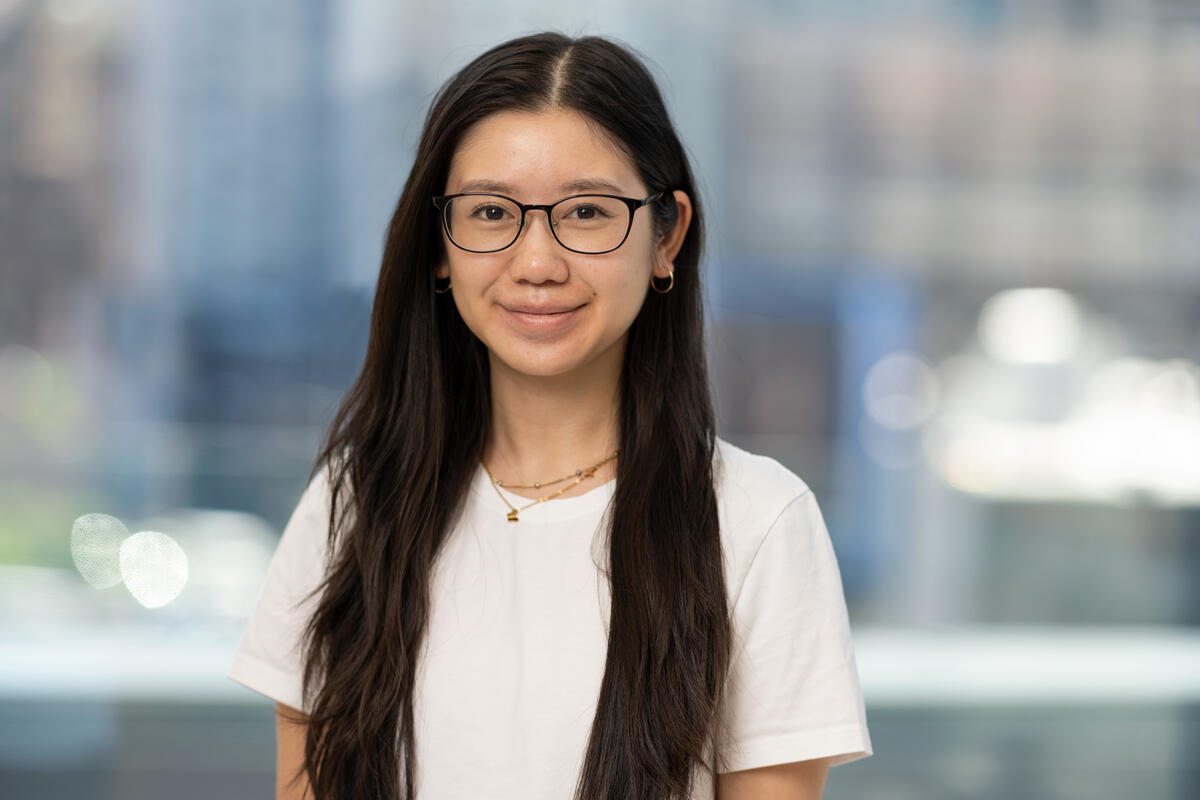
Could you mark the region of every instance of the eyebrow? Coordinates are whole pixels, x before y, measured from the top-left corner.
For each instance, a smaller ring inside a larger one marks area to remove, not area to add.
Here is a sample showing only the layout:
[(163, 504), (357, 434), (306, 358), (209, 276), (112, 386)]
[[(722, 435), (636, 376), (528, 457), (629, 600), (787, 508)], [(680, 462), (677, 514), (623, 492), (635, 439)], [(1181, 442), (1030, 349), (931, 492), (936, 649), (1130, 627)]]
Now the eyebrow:
[[(594, 191), (622, 195), (624, 190), (609, 181), (597, 178), (586, 178), (565, 183), (560, 186), (560, 190), (566, 193)], [(479, 179), (466, 182), (458, 189), (458, 193), (475, 192), (485, 192), (513, 195), (517, 192), (512, 185), (488, 179)]]

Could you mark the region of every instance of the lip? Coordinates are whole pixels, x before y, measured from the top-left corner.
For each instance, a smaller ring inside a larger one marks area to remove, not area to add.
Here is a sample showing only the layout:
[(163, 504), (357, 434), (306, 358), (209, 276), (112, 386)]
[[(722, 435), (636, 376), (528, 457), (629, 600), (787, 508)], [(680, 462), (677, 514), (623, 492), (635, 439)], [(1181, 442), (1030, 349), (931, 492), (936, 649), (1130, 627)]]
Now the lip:
[(543, 315), (563, 313), (574, 310), (582, 306), (582, 304), (575, 305), (557, 304), (544, 304), (540, 305), (526, 304), (514, 304), (502, 306), (508, 311), (532, 315)]
[(507, 312), (507, 316), (525, 331), (534, 332), (557, 332), (571, 325), (578, 316), (586, 304), (576, 306), (551, 305), (541, 306), (518, 305), (512, 306), (500, 306)]

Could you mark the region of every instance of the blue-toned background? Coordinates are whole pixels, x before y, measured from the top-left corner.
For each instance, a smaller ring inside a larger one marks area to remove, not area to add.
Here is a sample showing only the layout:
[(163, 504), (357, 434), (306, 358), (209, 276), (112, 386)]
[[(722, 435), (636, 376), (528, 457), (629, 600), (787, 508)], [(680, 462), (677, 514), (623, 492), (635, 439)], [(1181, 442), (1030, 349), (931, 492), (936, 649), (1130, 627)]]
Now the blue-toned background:
[(722, 437), (785, 462), (815, 489), (841, 562), (876, 756), (832, 770), (825, 797), (835, 800), (1070, 798), (1186, 800), (1200, 787), (1200, 24), (1200, 6), (1185, 0), (778, 0), (607, 3), (366, 0), (0, 0), (0, 795), (8, 799), (269, 797), (275, 777), (272, 703), (223, 678), (278, 536), (302, 489), (320, 434), (361, 363), (383, 237), (434, 90), (469, 59), (507, 37), (546, 28), (618, 37), (648, 57), (695, 163), (711, 233), (706, 263), (710, 352)]

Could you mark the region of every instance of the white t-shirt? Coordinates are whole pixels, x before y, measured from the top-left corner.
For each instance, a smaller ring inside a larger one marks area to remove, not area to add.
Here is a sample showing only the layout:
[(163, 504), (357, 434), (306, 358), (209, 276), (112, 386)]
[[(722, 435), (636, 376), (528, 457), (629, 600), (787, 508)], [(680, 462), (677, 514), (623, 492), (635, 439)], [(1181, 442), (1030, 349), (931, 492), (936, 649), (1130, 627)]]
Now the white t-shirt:
[[(506, 506), (479, 467), (460, 522), (448, 538), (433, 574), (430, 617), (414, 700), (419, 798), (495, 798), (563, 800), (572, 796), (595, 711), (606, 655), (609, 584), (596, 565), (605, 563), (600, 523), (615, 490), (615, 479), (579, 495), (548, 501), (521, 511), (519, 523), (508, 522)], [(872, 754), (840, 575), (831, 541), (814, 495), (803, 481), (772, 458), (752, 454), (718, 438), (714, 474), (734, 631), (734, 647), (725, 710), (730, 739), (723, 744), (723, 772), (830, 756), (837, 765)], [(307, 487), (285, 528), (228, 677), (272, 699), (308, 712), (301, 695), (300, 631), (317, 600), (292, 608), (323, 576), (328, 513), (328, 473), (323, 469)], [(694, 799), (714, 797), (713, 781), (698, 767)], [(506, 492), (517, 508), (531, 500)]]

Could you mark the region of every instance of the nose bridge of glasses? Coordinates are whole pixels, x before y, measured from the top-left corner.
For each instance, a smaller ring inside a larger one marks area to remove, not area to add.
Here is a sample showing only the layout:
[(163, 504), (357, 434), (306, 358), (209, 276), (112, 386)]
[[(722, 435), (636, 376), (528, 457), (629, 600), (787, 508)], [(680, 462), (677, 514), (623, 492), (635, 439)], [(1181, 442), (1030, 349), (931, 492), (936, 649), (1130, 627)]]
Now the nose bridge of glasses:
[(530, 211), (540, 211), (544, 212), (546, 218), (552, 229), (555, 227), (555, 223), (553, 209), (558, 204), (527, 204), (521, 207), (526, 217)]
[(525, 204), (521, 206), (521, 216), (516, 238), (523, 238), (525, 231), (528, 226), (529, 214), (530, 211), (540, 211), (544, 212), (545, 219), (550, 232), (553, 239), (558, 240), (555, 221), (553, 217), (552, 210), (555, 204)]

